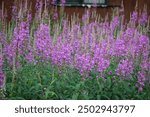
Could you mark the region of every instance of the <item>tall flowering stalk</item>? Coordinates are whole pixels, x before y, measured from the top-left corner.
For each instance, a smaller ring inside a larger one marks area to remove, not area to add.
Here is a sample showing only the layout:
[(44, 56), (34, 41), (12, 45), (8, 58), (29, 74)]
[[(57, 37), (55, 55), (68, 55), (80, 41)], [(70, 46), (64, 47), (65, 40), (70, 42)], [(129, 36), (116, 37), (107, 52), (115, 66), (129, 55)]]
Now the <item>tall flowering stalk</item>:
[(35, 33), (35, 45), (36, 55), (42, 59), (44, 60), (48, 60), (50, 59), (51, 51), (51, 41), (52, 41), (51, 39), (49, 26), (46, 24), (40, 24), (40, 25), (36, 32)]
[(139, 91), (142, 92), (145, 85), (146, 80), (145, 73), (143, 71), (139, 71), (138, 73), (138, 77), (137, 84), (136, 85)]
[(15, 61), (15, 66), (18, 62), (19, 64), (19, 60), (18, 60), (20, 56), (25, 56), (27, 49), (28, 51), (29, 41), (29, 24), (25, 22), (22, 22), (16, 26), (14, 30), (13, 36), (11, 41), (9, 45), (8, 43), (7, 47), (6, 45), (4, 51), (5, 51), (5, 55), (8, 61), (11, 65), (13, 65), (13, 61)]
[(72, 55), (71, 57), (72, 53), (72, 47), (71, 46), (67, 44), (61, 45), (58, 46), (58, 44), (54, 46), (53, 45), (52, 54), (51, 52), (51, 57), (52, 63), (53, 63), (59, 66), (68, 65), (70, 65), (72, 61)]
[(148, 22), (148, 15), (146, 9), (146, 7), (141, 14), (141, 15), (138, 20), (139, 24), (143, 26), (147, 26), (146, 25)]
[(0, 89), (4, 88), (5, 76), (3, 70), (3, 61), (4, 63), (2, 52), (2, 48), (0, 48)]
[(6, 34), (5, 33), (0, 31), (0, 42), (2, 47), (6, 46), (7, 42), (6, 38)]
[(89, 74), (94, 66), (94, 62), (92, 58), (89, 54), (77, 54), (76, 57), (76, 61), (75, 66), (78, 70), (79, 69), (80, 72), (83, 77), (83, 79), (84, 79), (89, 76)]
[(4, 93), (5, 87), (5, 75), (3, 69), (3, 65), (4, 61), (2, 49), (2, 45), (0, 43), (0, 99), (5, 97)]
[(130, 60), (126, 59), (124, 61), (124, 59), (120, 61), (118, 66), (116, 70), (117, 75), (120, 76), (127, 78), (131, 78), (131, 76), (133, 72), (133, 64)]
[(66, 0), (60, 0), (61, 5), (64, 6), (66, 2)]

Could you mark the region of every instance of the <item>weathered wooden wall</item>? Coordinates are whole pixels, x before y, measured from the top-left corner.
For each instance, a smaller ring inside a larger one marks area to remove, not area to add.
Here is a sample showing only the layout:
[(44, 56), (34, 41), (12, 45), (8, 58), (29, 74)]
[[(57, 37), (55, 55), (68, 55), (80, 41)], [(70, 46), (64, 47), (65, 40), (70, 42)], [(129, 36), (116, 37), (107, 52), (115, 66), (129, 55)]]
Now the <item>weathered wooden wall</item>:
[[(138, 11), (141, 11), (143, 9), (144, 5), (147, 5), (147, 10), (150, 17), (150, 0), (123, 0), (125, 10), (125, 15), (126, 19), (129, 19), (130, 13), (134, 10), (136, 3), (137, 1), (138, 3)], [(116, 5), (114, 6), (118, 5), (117, 6), (121, 5), (121, 2), (122, 0), (108, 0), (108, 3), (109, 7), (103, 8), (96, 8), (97, 12), (103, 17), (108, 13), (110, 15), (112, 14), (112, 10), (114, 7), (112, 6)], [(74, 12), (79, 14), (80, 17), (84, 12), (85, 10), (85, 8), (81, 7), (66, 7), (65, 10), (65, 12), (69, 15), (73, 14)], [(11, 7), (12, 5), (14, 0), (0, 0), (0, 7), (3, 1), (5, 5), (5, 8), (7, 11), (9, 15), (7, 16), (11, 16)], [(35, 9), (34, 10), (35, 0), (28, 0), (32, 2), (32, 9), (34, 15)], [(93, 11), (93, 8), (91, 8), (91, 11)], [(7, 18), (10, 19), (10, 18), (11, 17)], [(21, 0), (17, 0), (19, 1)]]

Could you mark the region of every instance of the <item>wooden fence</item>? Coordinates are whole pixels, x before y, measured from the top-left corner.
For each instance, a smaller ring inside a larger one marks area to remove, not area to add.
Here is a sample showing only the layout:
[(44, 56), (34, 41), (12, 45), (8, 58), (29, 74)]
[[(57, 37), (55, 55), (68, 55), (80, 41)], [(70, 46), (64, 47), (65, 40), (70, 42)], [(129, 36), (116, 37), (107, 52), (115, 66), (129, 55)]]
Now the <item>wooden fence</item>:
[[(146, 6), (147, 4), (147, 10), (150, 17), (150, 0), (123, 0), (124, 7), (125, 9), (125, 18), (128, 19), (129, 19), (130, 14), (134, 9), (137, 2), (138, 2), (138, 11), (142, 11), (145, 4)], [(121, 2), (122, 0), (108, 0), (108, 7), (104, 8), (97, 8), (96, 9), (97, 13), (98, 13), (103, 17), (108, 13), (110, 16), (112, 13), (112, 9), (116, 7), (114, 6), (120, 6), (121, 4)], [(83, 7), (65, 7), (65, 12), (69, 15), (73, 14), (74, 13), (78, 13), (80, 17), (81, 15), (82, 17), (83, 12), (84, 14), (85, 8)], [(2, 6), (2, 2), (4, 3), (5, 7), (5, 8), (7, 11), (9, 17), (7, 18), (10, 19), (11, 17), (11, 10), (13, 3), (14, 0), (0, 0), (0, 6)], [(32, 3), (32, 10), (34, 15), (35, 11), (35, 7), (34, 9), (35, 3), (36, 0), (30, 0)], [(95, 8), (91, 8), (90, 11), (94, 11), (92, 10), (95, 9)], [(50, 2), (52, 1), (50, 0), (49, 0)], [(21, 0), (17, 0), (19, 1)]]

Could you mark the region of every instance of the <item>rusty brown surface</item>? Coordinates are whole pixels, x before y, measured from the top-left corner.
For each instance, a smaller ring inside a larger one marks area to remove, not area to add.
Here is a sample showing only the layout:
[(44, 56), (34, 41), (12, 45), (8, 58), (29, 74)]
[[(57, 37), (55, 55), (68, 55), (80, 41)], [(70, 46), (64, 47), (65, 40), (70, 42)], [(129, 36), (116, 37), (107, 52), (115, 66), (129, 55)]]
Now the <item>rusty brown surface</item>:
[[(125, 11), (125, 15), (126, 19), (129, 19), (130, 14), (134, 9), (137, 1), (138, 3), (138, 8), (137, 6), (138, 11), (142, 11), (143, 8), (145, 4), (146, 6), (147, 4), (147, 10), (150, 17), (150, 0), (123, 0)], [(121, 5), (121, 0), (108, 0), (108, 5), (109, 5), (112, 7), (100, 8), (91, 8), (90, 11), (96, 10), (102, 17), (106, 17), (104, 16), (108, 13), (110, 17), (112, 14), (112, 9), (116, 8), (114, 7), (113, 6), (114, 5)], [(67, 7), (66, 6), (65, 11), (70, 17), (73, 13), (77, 13), (76, 14), (78, 13), (80, 17), (81, 17), (85, 10), (85, 8), (81, 7)], [(15, 0), (0, 0), (0, 6), (2, 6), (2, 1), (5, 5), (5, 11), (7, 11), (8, 15), (8, 19), (12, 18), (10, 17), (11, 15), (11, 8), (13, 4), (13, 1)], [(32, 4), (32, 11), (34, 15), (35, 12), (34, 6), (35, 4), (35, 0), (31, 0)]]

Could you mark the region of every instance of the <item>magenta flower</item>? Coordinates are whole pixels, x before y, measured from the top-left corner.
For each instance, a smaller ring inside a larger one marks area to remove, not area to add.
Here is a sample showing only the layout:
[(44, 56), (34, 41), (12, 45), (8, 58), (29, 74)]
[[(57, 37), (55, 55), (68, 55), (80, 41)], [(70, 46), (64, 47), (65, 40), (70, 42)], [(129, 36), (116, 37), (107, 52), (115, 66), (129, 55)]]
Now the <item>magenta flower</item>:
[(28, 52), (30, 53), (26, 54), (25, 59), (26, 59), (28, 63), (30, 63), (34, 62), (34, 57), (33, 52)]
[(4, 84), (5, 75), (4, 74), (2, 69), (3, 67), (3, 57), (1, 53), (0, 54), (0, 88), (2, 88)]
[(139, 18), (138, 23), (139, 21), (139, 24), (143, 25), (147, 24), (148, 20), (148, 15), (146, 11), (143, 11), (140, 17)]
[(119, 76), (122, 76), (127, 77), (131, 76), (131, 75), (133, 72), (133, 63), (127, 59), (124, 59), (120, 61), (118, 66), (116, 70), (116, 74)]
[(136, 86), (138, 87), (139, 91), (143, 91), (143, 88), (145, 85), (146, 78), (144, 72), (142, 71), (141, 73), (139, 70), (138, 75), (139, 75), (138, 78), (137, 85)]
[(104, 59), (105, 58), (100, 58), (100, 61), (98, 63), (98, 71), (102, 73), (103, 72), (110, 66), (110, 60)]
[(43, 4), (42, 0), (36, 0), (36, 2), (35, 7), (37, 11), (38, 11), (42, 8)]
[(131, 16), (130, 19), (132, 23), (135, 22), (136, 23), (138, 19), (138, 12), (136, 11), (134, 11)]
[(88, 75), (94, 66), (95, 63), (94, 62), (92, 58), (89, 54), (76, 54), (76, 60), (75, 67), (80, 71), (81, 75), (86, 75), (84, 74)]
[(126, 56), (127, 54), (127, 49), (125, 43), (125, 41), (121, 39), (117, 39), (115, 43), (115, 48), (114, 49), (115, 55), (119, 57), (120, 56)]
[(5, 76), (4, 74), (0, 69), (0, 88), (3, 88)]
[(39, 28), (38, 29), (35, 34), (35, 44), (37, 57), (38, 55), (41, 59), (45, 59), (46, 60), (50, 59), (51, 49), (51, 39), (49, 26), (46, 24), (40, 24)]
[(117, 16), (115, 16), (112, 20), (110, 24), (110, 27), (112, 31), (113, 34), (113, 32), (120, 24), (119, 17)]
[(27, 50), (28, 50), (29, 42), (29, 27), (28, 23), (24, 22), (22, 22), (17, 26), (15, 27), (13, 35), (12, 40), (9, 44), (6, 45), (4, 49), (4, 53), (7, 59), (10, 64), (11, 66), (12, 64), (13, 59), (16, 59), (16, 57), (23, 56), (24, 56)]
[(72, 47), (68, 44), (60, 44), (60, 42), (56, 42), (58, 43), (53, 47), (52, 51), (51, 56), (52, 63), (57, 65), (60, 66), (65, 65), (69, 65), (73, 62), (73, 58), (72, 55), (73, 51)]
[(60, 0), (61, 5), (62, 5), (63, 7), (66, 2), (66, 0)]
[(6, 35), (2, 32), (0, 30), (0, 44), (1, 42), (2, 46), (5, 46), (7, 42), (6, 43), (7, 39), (6, 41)]
[(0, 54), (0, 69), (2, 69), (3, 63), (3, 57), (1, 53)]

